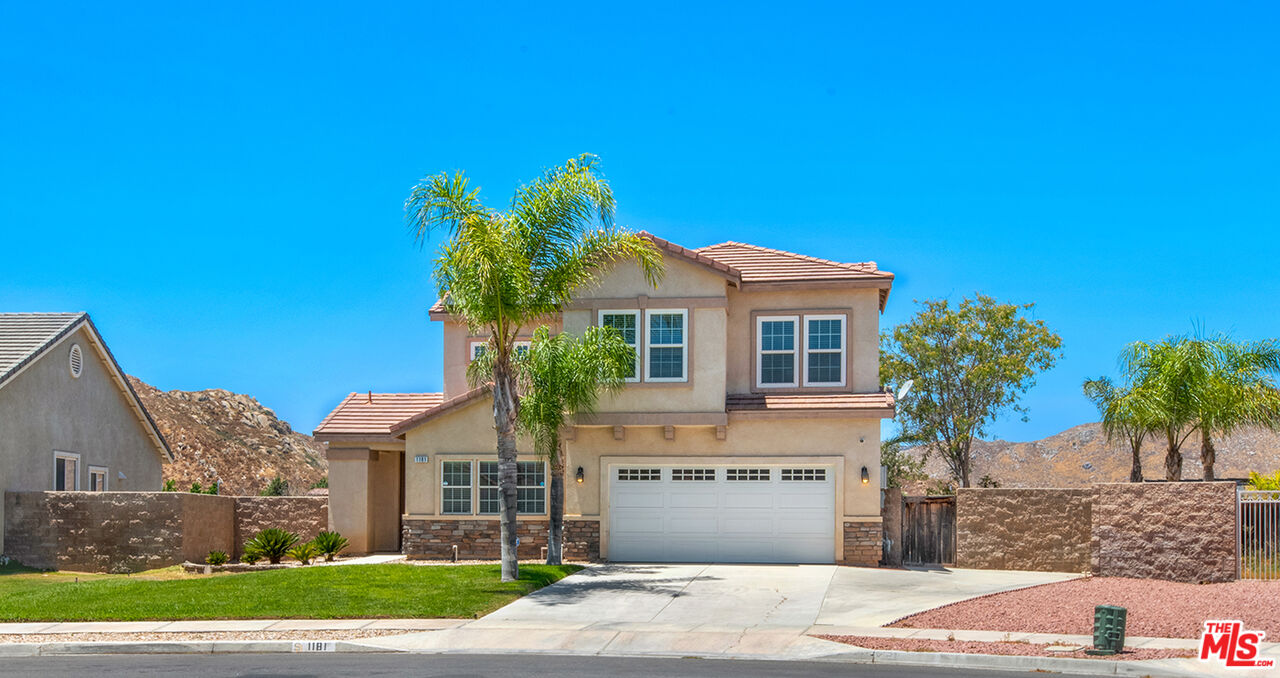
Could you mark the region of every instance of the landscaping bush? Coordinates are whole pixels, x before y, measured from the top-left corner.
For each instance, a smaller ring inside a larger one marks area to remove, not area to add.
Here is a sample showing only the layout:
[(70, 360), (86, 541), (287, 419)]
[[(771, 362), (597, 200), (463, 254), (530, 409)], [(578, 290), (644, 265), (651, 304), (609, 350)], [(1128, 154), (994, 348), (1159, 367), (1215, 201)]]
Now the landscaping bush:
[(316, 546), (313, 542), (306, 542), (295, 546), (288, 551), (288, 555), (304, 565), (309, 565), (312, 559), (318, 556), (319, 552)]
[(332, 562), (337, 554), (347, 547), (349, 543), (347, 539), (336, 532), (325, 531), (321, 531), (317, 536), (313, 542), (319, 553), (324, 555), (326, 562)]
[(270, 481), (260, 494), (260, 496), (286, 496), (288, 493), (288, 484), (281, 476), (277, 476)]
[(279, 564), (281, 558), (288, 554), (289, 550), (299, 542), (299, 535), (279, 528), (268, 528), (259, 532), (248, 542), (244, 546), (244, 552), (248, 553), (252, 551), (273, 564)]
[(209, 552), (206, 558), (206, 563), (215, 566), (226, 564), (228, 562), (229, 558), (225, 552), (216, 550)]
[(240, 557), (240, 562), (251, 565), (255, 564), (263, 558), (263, 556), (255, 550), (247, 547)]
[(1272, 475), (1268, 476), (1251, 471), (1249, 475), (1249, 489), (1254, 490), (1276, 491), (1280, 489), (1280, 469)]

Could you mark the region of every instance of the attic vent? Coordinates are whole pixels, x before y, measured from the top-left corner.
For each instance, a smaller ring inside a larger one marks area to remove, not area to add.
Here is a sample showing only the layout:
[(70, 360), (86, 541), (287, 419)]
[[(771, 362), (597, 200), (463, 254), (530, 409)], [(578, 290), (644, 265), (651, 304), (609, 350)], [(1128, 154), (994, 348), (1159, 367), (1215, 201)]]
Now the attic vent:
[(82, 374), (83, 362), (82, 350), (78, 344), (73, 344), (70, 350), (69, 359), (69, 366), (71, 375), (75, 378), (79, 378)]

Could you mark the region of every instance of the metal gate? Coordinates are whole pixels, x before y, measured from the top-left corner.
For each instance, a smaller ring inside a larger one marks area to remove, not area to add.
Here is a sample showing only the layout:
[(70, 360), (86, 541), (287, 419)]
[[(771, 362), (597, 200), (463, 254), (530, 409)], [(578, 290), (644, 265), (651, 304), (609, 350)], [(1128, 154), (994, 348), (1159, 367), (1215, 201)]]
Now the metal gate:
[(903, 508), (902, 541), (904, 564), (929, 564), (954, 565), (956, 550), (956, 496), (940, 496), (936, 497), (906, 497)]
[(1280, 491), (1266, 490), (1247, 490), (1242, 488), (1237, 490), (1238, 562), (1238, 576), (1242, 579), (1267, 580), (1280, 580)]

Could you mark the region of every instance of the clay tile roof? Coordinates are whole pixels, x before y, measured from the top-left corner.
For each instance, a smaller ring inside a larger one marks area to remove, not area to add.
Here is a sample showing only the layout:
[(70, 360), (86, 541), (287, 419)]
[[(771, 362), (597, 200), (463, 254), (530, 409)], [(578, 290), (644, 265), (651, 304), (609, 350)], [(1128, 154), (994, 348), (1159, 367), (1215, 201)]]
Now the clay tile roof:
[(709, 268), (737, 282), (742, 279), (742, 273), (730, 263), (713, 257), (702, 254), (700, 250), (689, 249), (653, 235), (645, 231), (641, 231), (637, 234), (650, 240), (663, 252), (676, 255)]
[(84, 313), (0, 313), (0, 382), (5, 381), (9, 374), (16, 371), (36, 357), (46, 348), (70, 332), (78, 322), (88, 315)]
[(726, 410), (730, 412), (782, 412), (815, 411), (865, 413), (875, 416), (886, 415), (891, 416), (894, 405), (894, 397), (891, 393), (878, 392), (873, 393), (801, 394), (731, 394), (726, 397)]
[(732, 267), (741, 272), (741, 278), (744, 283), (755, 282), (810, 282), (828, 280), (893, 280), (893, 273), (879, 270), (874, 262), (843, 263), (737, 242), (726, 242), (697, 249), (698, 253)]
[(443, 393), (365, 393), (349, 394), (315, 429), (314, 435), (339, 434), (368, 434), (382, 436), (389, 435), (393, 426), (402, 421), (439, 405), (443, 400)]
[(430, 408), (403, 419), (391, 427), (390, 433), (397, 436), (421, 424), (426, 421), (456, 409), (489, 392), (490, 387), (486, 385), (474, 389), (439, 403)]

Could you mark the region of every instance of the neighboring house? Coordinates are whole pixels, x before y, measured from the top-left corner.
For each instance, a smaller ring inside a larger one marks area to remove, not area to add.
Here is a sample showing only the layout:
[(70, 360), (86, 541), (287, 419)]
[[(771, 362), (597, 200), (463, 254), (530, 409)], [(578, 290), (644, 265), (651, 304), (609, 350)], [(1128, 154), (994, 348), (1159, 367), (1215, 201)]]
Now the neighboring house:
[[(615, 326), (638, 351), (629, 385), (618, 395), (603, 397), (593, 416), (581, 416), (565, 431), (566, 487), (566, 557), (628, 561), (799, 562), (877, 565), (881, 548), (879, 447), (881, 419), (894, 416), (893, 398), (879, 387), (879, 322), (894, 276), (870, 263), (841, 263), (734, 242), (690, 250), (651, 236), (664, 254), (666, 277), (656, 289), (648, 285), (635, 264), (620, 265), (581, 293), (551, 328), (579, 334), (592, 325)], [(483, 342), (437, 303), (429, 315), (444, 325), (444, 393), (416, 394), (352, 393), (315, 430), (316, 437), (328, 445), (331, 526), (350, 538), (355, 551), (398, 551), (429, 558), (497, 557), (499, 532), (495, 440), (488, 390), (468, 388), (464, 370)], [(546, 542), (547, 466), (523, 435), (519, 443), (520, 556), (538, 558)]]
[[(160, 491), (162, 464), (172, 461), (172, 455), (163, 437), (86, 313), (0, 313), (0, 495), (5, 491)], [(0, 500), (0, 552), (3, 548), (4, 502)]]

